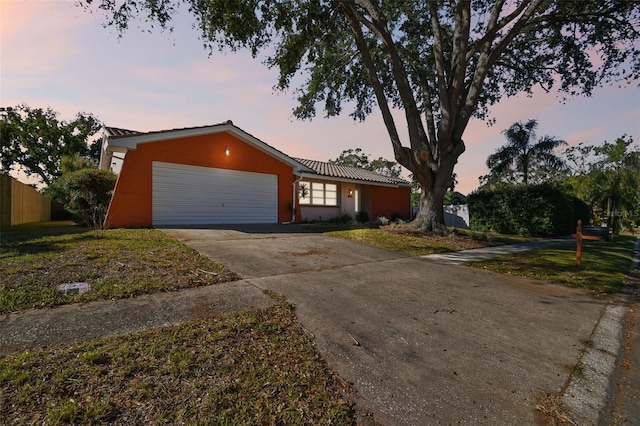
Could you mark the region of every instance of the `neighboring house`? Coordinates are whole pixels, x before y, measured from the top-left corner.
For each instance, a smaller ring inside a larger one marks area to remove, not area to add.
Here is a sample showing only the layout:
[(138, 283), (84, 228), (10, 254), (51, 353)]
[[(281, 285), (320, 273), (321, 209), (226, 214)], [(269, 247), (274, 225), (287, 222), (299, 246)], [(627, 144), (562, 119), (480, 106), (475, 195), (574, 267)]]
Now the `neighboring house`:
[(190, 225), (262, 223), (285, 223), (304, 220), (326, 220), (345, 213), (352, 215), (364, 210), (372, 220), (379, 216), (391, 217), (394, 213), (408, 218), (410, 214), (410, 187), (408, 182), (359, 169), (302, 159), (294, 159), (228, 122), (215, 125), (144, 133), (109, 127), (105, 128), (100, 164), (102, 169), (111, 169), (119, 175), (105, 222), (106, 228)]

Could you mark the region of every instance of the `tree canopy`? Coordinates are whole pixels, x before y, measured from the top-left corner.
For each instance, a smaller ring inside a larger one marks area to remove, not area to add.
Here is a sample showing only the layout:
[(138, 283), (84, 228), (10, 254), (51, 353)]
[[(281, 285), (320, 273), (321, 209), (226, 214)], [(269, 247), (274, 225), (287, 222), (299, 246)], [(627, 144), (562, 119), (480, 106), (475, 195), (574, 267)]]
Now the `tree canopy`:
[(369, 159), (369, 155), (364, 153), (361, 148), (357, 148), (353, 149), (346, 149), (334, 160), (329, 160), (330, 163), (347, 166), (360, 168), (378, 173), (387, 176), (396, 177), (400, 177), (402, 170), (400, 165), (393, 161), (380, 157), (370, 161)]
[(595, 146), (583, 144), (568, 149), (567, 156), (573, 164), (577, 164), (571, 177), (567, 179), (566, 184), (580, 197), (592, 206), (595, 220), (599, 222), (604, 222), (617, 233), (624, 227), (632, 229), (640, 220), (640, 154), (639, 147), (635, 145), (633, 139), (625, 135), (610, 143), (606, 141), (600, 146)]
[[(425, 230), (437, 230), (444, 226), (442, 201), (458, 158), (465, 150), (463, 135), (471, 117), (488, 118), (489, 107), (505, 96), (530, 93), (536, 85), (548, 91), (557, 88), (564, 96), (590, 95), (595, 87), (610, 83), (621, 84), (632, 83), (640, 77), (640, 3), (628, 0), (456, 0), (449, 1), (299, 0), (83, 0), (87, 7), (96, 6), (107, 13), (107, 23), (125, 31), (134, 17), (139, 16), (164, 28), (171, 28), (171, 20), (182, 3), (195, 18), (205, 46), (210, 49), (248, 49), (255, 56), (261, 54), (266, 65), (279, 71), (276, 88), (285, 90), (295, 83), (298, 105), (293, 112), (298, 118), (313, 119), (319, 106), (327, 117), (339, 114), (347, 104), (354, 118), (362, 120), (377, 107), (381, 112), (397, 161), (414, 175), (421, 187), (420, 209), (413, 224)], [(394, 107), (403, 110), (403, 124), (391, 113)], [(304, 76), (300, 85), (296, 76)]]
[(63, 121), (58, 119), (58, 113), (49, 108), (32, 108), (24, 104), (14, 107), (5, 108), (0, 119), (0, 160), (1, 172), (7, 174), (15, 168), (20, 167), (29, 175), (36, 176), (47, 186), (54, 180), (61, 175), (61, 157), (79, 155), (90, 159), (91, 152), (88, 141), (91, 136), (97, 133), (101, 126), (97, 118), (91, 114), (80, 112), (72, 121)]
[[(509, 183), (522, 183), (526, 185), (534, 178), (532, 183), (537, 184), (542, 183), (547, 180), (547, 170), (562, 170), (566, 168), (564, 160), (553, 151), (568, 143), (563, 140), (550, 136), (546, 136), (536, 139), (536, 131), (538, 124), (536, 120), (529, 121), (515, 123), (503, 132), (508, 142), (487, 158), (486, 163), (490, 170), (490, 174), (484, 178), (489, 182), (499, 181)], [(544, 173), (535, 173), (541, 171)]]

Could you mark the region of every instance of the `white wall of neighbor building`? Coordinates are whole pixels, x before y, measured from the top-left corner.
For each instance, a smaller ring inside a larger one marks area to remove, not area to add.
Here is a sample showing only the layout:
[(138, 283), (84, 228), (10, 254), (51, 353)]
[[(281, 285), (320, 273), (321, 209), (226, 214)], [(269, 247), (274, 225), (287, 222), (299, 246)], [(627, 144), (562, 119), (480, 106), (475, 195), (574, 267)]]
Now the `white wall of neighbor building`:
[[(444, 205), (444, 217), (446, 226), (451, 227), (463, 229), (469, 229), (469, 213), (468, 206), (464, 204), (460, 205)], [(417, 206), (412, 207), (413, 216), (414, 218), (419, 209)]]
[(445, 224), (450, 227), (465, 229), (469, 229), (469, 211), (467, 205), (445, 205), (444, 208)]

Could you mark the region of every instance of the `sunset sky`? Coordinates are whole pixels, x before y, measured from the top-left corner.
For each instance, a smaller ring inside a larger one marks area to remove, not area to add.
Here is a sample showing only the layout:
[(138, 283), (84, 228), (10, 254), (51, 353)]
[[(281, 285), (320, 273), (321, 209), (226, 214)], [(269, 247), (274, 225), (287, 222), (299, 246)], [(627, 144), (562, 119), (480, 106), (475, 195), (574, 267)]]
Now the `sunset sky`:
[[(0, 0), (0, 106), (5, 107), (25, 103), (32, 107), (49, 107), (59, 112), (61, 119), (70, 120), (79, 111), (94, 113), (105, 125), (143, 131), (148, 131), (213, 124), (231, 120), (242, 129), (291, 156), (324, 161), (337, 157), (343, 149), (360, 147), (373, 158), (394, 158), (390, 143), (378, 110), (364, 123), (353, 122), (346, 109), (340, 118), (323, 119), (321, 113), (312, 122), (301, 122), (293, 118), (294, 94), (274, 92), (277, 74), (246, 53), (219, 53), (209, 56), (192, 25), (192, 18), (184, 12), (174, 20), (175, 32), (146, 31), (134, 25), (121, 39), (113, 28), (103, 28), (104, 16), (75, 7), (72, 0)], [(576, 98), (562, 104), (555, 94), (536, 91), (532, 99), (524, 96), (504, 100), (490, 111), (497, 121), (491, 128), (481, 121), (473, 121), (467, 129), (464, 138), (467, 148), (456, 167), (459, 181), (458, 191), (468, 193), (478, 186), (478, 177), (487, 173), (485, 159), (506, 141), (501, 131), (517, 121), (535, 119), (539, 120), (539, 136), (547, 134), (564, 139), (572, 145), (582, 142), (597, 144), (628, 134), (640, 142), (640, 92), (637, 85), (625, 88), (607, 87), (597, 90), (592, 98)], [(401, 121), (397, 121), (399, 129), (405, 128)]]

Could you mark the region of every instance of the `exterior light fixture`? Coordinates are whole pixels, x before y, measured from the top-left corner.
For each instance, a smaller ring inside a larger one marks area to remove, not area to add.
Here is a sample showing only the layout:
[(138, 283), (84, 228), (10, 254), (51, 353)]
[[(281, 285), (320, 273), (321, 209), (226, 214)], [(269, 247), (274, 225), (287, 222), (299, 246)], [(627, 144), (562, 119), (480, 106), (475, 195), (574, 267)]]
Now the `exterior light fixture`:
[(349, 189), (348, 193), (348, 197), (351, 197), (349, 198), (353, 197), (353, 190), (351, 189)]
[(225, 146), (225, 150), (224, 152), (226, 156), (229, 156), (229, 147), (227, 146)]

